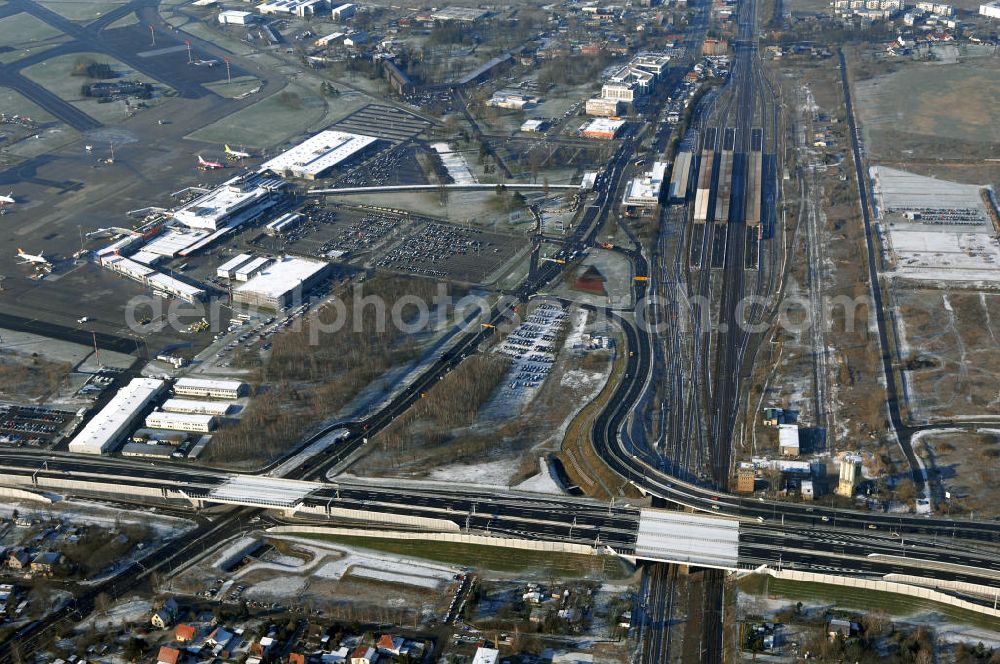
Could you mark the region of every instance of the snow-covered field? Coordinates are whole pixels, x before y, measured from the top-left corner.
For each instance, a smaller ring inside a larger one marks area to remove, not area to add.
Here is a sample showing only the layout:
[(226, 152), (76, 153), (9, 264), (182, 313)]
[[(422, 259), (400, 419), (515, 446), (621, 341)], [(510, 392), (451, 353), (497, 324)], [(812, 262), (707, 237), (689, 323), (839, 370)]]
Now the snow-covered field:
[(294, 597), (304, 590), (307, 584), (307, 580), (304, 576), (290, 575), (278, 576), (256, 583), (246, 590), (246, 596), (250, 599), (258, 599), (263, 598), (274, 599)]
[(135, 599), (119, 603), (111, 607), (106, 611), (93, 613), (85, 620), (78, 624), (78, 630), (83, 630), (92, 627), (98, 630), (118, 627), (127, 623), (142, 623), (148, 618), (152, 611), (152, 604), (149, 600)]
[[(318, 544), (312, 540), (294, 537), (274, 537), (293, 543), (296, 549), (311, 555), (312, 559), (307, 562), (292, 556), (279, 556), (270, 562), (254, 562), (239, 571), (235, 578), (245, 584), (247, 578), (260, 578), (262, 572), (274, 572), (274, 576), (251, 584), (246, 593), (248, 598), (289, 599), (298, 596), (307, 588), (310, 579), (338, 581), (350, 576), (435, 590), (443, 589), (462, 570), (451, 566), (424, 561), (419, 561), (392, 554), (358, 550), (337, 544)], [(236, 542), (228, 548), (237, 548)]]
[(395, 572), (382, 569), (376, 569), (360, 566), (353, 566), (349, 572), (350, 576), (419, 587), (431, 590), (440, 590), (452, 578), (450, 574), (444, 575), (445, 578)]
[(476, 464), (454, 464), (433, 469), (429, 474), (429, 480), (461, 483), (469, 483), (488, 486), (508, 486), (510, 477), (515, 473), (519, 465), (519, 459), (514, 457), (492, 461), (486, 461)]

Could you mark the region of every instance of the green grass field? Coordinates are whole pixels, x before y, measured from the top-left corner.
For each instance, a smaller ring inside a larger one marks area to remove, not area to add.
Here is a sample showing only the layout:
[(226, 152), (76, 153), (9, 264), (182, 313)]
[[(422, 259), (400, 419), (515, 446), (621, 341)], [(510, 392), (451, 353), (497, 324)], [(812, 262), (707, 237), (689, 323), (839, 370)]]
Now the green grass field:
[(96, 100), (84, 98), (81, 92), (81, 86), (91, 80), (85, 77), (71, 75), (79, 60), (88, 58), (98, 63), (107, 63), (121, 77), (156, 84), (158, 93), (147, 104), (152, 105), (163, 99), (161, 95), (169, 89), (156, 81), (132, 70), (122, 63), (106, 55), (94, 53), (74, 53), (55, 57), (31, 66), (23, 70), (23, 74), (99, 121), (106, 123), (115, 123), (124, 120), (124, 106), (122, 101), (100, 104)]
[(90, 22), (126, 3), (126, 0), (37, 0), (39, 4), (72, 21)]
[(131, 13), (108, 25), (108, 29), (113, 29), (125, 27), (139, 23), (139, 20), (135, 13)]
[(596, 578), (610, 580), (620, 580), (629, 578), (635, 570), (629, 565), (616, 557), (526, 551), (515, 549), (473, 544), (461, 544), (433, 541), (401, 540), (367, 537), (311, 534), (302, 533), (297, 536), (354, 547), (363, 548), (466, 567), (484, 569), (496, 572), (553, 576), (568, 578)]
[(317, 131), (364, 105), (365, 101), (357, 96), (348, 100), (336, 99), (325, 99), (319, 95), (319, 90), (308, 88), (298, 83), (291, 83), (283, 90), (214, 123), (192, 133), (187, 137), (194, 140), (217, 143), (221, 142), (236, 143), (256, 148), (265, 148), (280, 144), (303, 134)]
[(853, 610), (861, 612), (882, 611), (895, 618), (905, 618), (916, 615), (935, 614), (943, 620), (998, 631), (1000, 625), (995, 618), (974, 612), (907, 595), (886, 592), (862, 590), (834, 585), (783, 580), (755, 574), (744, 577), (737, 584), (743, 592), (754, 595), (763, 595), (766, 591), (767, 597), (780, 597), (795, 601), (808, 601), (821, 604), (828, 604), (840, 609)]
[(20, 13), (0, 19), (0, 33), (3, 37), (1, 45), (10, 47), (15, 50), (0, 53), (0, 62), (7, 64), (25, 57), (30, 50), (44, 49), (64, 42), (69, 39), (63, 33), (31, 15), (24, 13)]
[(37, 122), (52, 122), (55, 118), (19, 93), (9, 88), (4, 87), (0, 87), (0, 110), (11, 115), (22, 115), (27, 116)]
[(225, 80), (210, 82), (203, 86), (221, 97), (233, 98), (248, 92), (261, 85), (261, 80), (253, 76), (242, 76), (233, 78), (231, 82)]

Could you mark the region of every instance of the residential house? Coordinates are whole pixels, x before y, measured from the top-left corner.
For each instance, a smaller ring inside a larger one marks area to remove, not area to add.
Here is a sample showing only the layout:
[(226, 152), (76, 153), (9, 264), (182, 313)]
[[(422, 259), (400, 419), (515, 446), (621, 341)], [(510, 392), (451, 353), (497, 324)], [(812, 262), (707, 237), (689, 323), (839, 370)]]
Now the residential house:
[(842, 636), (846, 638), (857, 635), (860, 630), (859, 625), (848, 620), (834, 618), (829, 621), (827, 631), (831, 641), (835, 640), (838, 636)]
[(169, 612), (164, 609), (161, 609), (153, 613), (150, 620), (151, 625), (159, 629), (167, 629), (173, 622), (173, 617)]
[(21, 570), (27, 568), (30, 560), (30, 557), (26, 551), (22, 549), (16, 549), (10, 551), (7, 556), (7, 566), (12, 569)]
[(162, 646), (159, 651), (157, 657), (157, 664), (178, 664), (181, 654), (180, 650), (167, 646)]
[(63, 565), (65, 558), (62, 553), (49, 551), (37, 554), (32, 561), (30, 567), (32, 572), (44, 574), (51, 574), (59, 567)]
[(350, 660), (350, 664), (375, 664), (378, 660), (378, 654), (375, 648), (362, 645), (356, 648), (351, 654)]
[(376, 645), (377, 648), (380, 653), (396, 656), (400, 655), (405, 642), (403, 638), (397, 636), (393, 636), (389, 634), (383, 634), (379, 639)]
[(197, 630), (194, 626), (186, 624), (178, 624), (175, 629), (175, 640), (180, 643), (185, 643), (193, 641), (196, 638)]
[(347, 646), (342, 646), (338, 649), (321, 655), (321, 660), (322, 664), (340, 664), (347, 661), (350, 654), (350, 651)]

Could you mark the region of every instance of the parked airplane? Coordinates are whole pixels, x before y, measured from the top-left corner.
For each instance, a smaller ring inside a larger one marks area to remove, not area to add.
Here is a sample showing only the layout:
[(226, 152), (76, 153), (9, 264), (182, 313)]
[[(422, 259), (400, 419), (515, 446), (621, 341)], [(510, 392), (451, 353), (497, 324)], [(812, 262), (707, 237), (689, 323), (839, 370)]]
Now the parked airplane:
[(219, 61), (215, 59), (206, 60), (198, 59), (191, 62), (192, 65), (197, 66), (202, 66), (213, 67), (219, 63)]
[(224, 164), (217, 162), (207, 161), (200, 155), (198, 155), (198, 166), (204, 170), (209, 170), (226, 168)]
[(12, 192), (6, 196), (0, 195), (0, 214), (4, 214), (6, 211), (6, 206), (15, 204), (16, 202)]
[(225, 152), (228, 158), (235, 159), (239, 159), (250, 158), (251, 156), (248, 152), (235, 150), (231, 149), (228, 144), (224, 146)]
[(28, 254), (18, 247), (17, 252), (17, 257), (21, 259), (23, 264), (30, 264), (51, 265), (51, 263), (48, 259), (44, 257), (43, 252), (41, 252), (37, 255)]

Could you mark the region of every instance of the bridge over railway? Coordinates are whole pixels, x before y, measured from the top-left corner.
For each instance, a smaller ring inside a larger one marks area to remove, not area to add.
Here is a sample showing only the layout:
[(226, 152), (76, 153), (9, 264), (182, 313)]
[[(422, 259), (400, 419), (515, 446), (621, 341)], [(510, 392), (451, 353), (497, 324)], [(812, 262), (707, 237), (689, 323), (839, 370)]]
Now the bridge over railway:
[(423, 191), (434, 192), (443, 190), (452, 191), (496, 191), (499, 186), (502, 190), (517, 191), (579, 191), (585, 188), (580, 185), (564, 184), (546, 184), (516, 183), (496, 184), (468, 183), (450, 183), (452, 184), (394, 185), (387, 185), (356, 187), (347, 187), (316, 189), (310, 189), (307, 193), (311, 195), (342, 195), (355, 194), (417, 192)]

